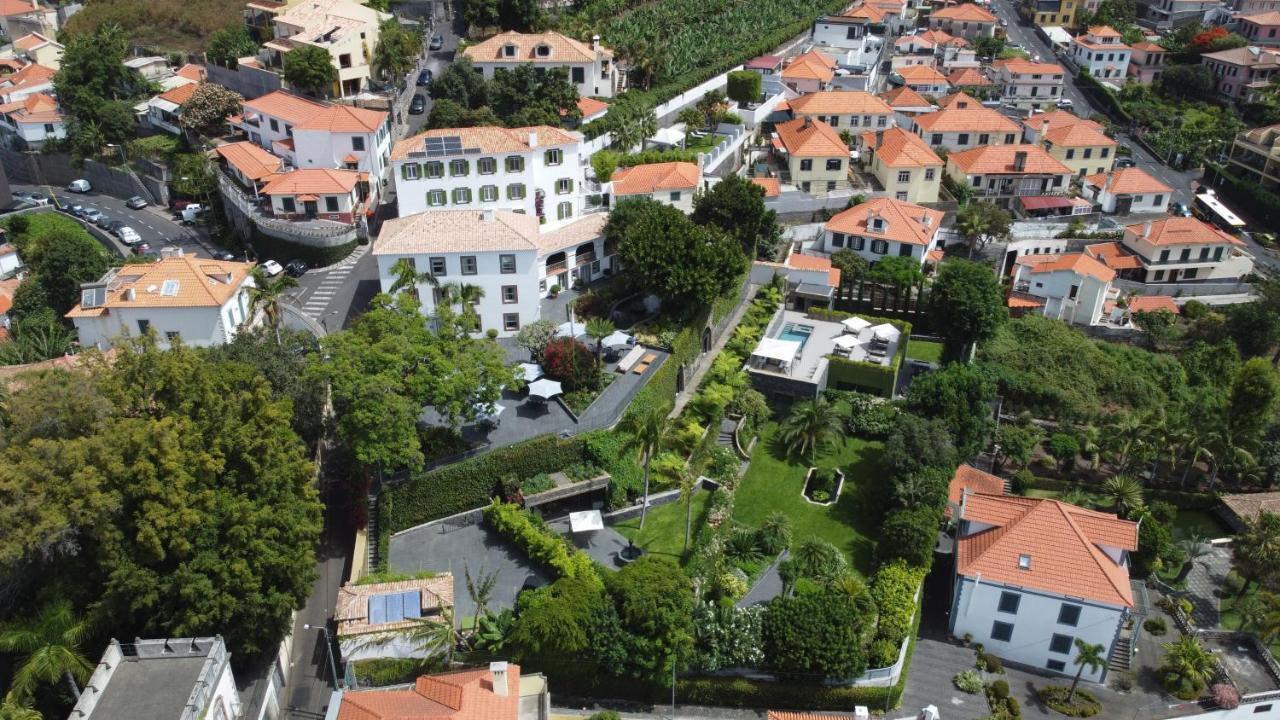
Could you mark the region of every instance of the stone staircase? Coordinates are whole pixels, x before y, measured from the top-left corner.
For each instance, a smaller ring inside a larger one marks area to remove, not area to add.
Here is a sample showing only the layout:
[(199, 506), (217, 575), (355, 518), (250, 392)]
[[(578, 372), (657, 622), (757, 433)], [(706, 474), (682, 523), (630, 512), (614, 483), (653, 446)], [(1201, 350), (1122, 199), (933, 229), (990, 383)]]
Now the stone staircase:
[(737, 423), (734, 421), (726, 418), (721, 420), (721, 423), (716, 441), (718, 445), (724, 446), (732, 450), (735, 446), (735, 434)]
[(1108, 666), (1109, 671), (1128, 671), (1131, 667), (1132, 645), (1132, 634), (1128, 631), (1122, 631), (1121, 635), (1117, 639)]

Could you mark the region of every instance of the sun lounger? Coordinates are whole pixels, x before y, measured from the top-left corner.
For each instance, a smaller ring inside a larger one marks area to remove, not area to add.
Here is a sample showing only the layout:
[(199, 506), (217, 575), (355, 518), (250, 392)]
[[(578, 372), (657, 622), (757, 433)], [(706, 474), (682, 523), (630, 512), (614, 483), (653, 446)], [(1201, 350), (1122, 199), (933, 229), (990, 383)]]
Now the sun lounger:
[(618, 362), (616, 371), (624, 374), (629, 371), (636, 362), (643, 356), (645, 351), (642, 346), (636, 345)]
[(657, 353), (650, 353), (645, 355), (641, 362), (637, 364), (632, 372), (635, 374), (643, 374), (657, 358)]

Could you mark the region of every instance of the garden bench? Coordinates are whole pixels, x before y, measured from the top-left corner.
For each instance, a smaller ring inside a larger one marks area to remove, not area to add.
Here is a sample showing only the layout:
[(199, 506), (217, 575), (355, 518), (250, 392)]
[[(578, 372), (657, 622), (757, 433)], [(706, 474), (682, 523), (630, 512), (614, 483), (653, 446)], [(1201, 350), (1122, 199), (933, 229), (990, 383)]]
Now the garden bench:
[(643, 374), (657, 358), (657, 353), (648, 353), (642, 360), (633, 370), (634, 374)]

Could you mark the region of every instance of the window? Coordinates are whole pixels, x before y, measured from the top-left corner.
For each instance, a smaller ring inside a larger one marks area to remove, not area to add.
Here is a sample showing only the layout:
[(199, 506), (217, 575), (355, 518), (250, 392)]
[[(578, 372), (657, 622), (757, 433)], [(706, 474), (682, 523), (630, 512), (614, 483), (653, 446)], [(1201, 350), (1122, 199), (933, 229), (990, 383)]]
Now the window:
[(456, 160), (451, 160), (449, 164), (450, 176), (466, 176), (469, 172), (469, 161), (462, 159), (458, 159)]
[(842, 168), (842, 159), (828, 159), (826, 162), (826, 170), (831, 171), (840, 171)]
[(969, 133), (961, 133), (958, 137), (958, 145), (965, 145), (969, 144)]
[(1020, 554), (1018, 560), (1018, 565), (1019, 569), (1024, 570), (1029, 570), (1031, 567), (1031, 556), (1027, 554)]
[(1069, 654), (1072, 647), (1073, 637), (1054, 633), (1052, 637), (1049, 648), (1050, 652), (1062, 654)]
[(1153, 206), (1160, 207), (1164, 205), (1164, 196), (1161, 194), (1157, 194), (1153, 199)]
[(141, 335), (145, 335), (149, 332), (151, 325), (150, 321), (145, 319), (139, 319), (137, 322), (139, 332)]
[(1000, 621), (995, 621), (992, 628), (991, 635), (992, 640), (1008, 642), (1011, 639), (1014, 625)]
[(447, 200), (446, 194), (444, 190), (430, 190), (426, 196), (428, 206), (442, 206), (446, 204)]
[(1210, 253), (1210, 249), (1206, 247), (1207, 248), (1202, 248), (1199, 257), (1200, 260), (1207, 260)]
[[(912, 247), (909, 245), (901, 242), (898, 246), (898, 256), (903, 257), (912, 257)], [(906, 193), (901, 193), (904, 195)]]
[(850, 237), (849, 246), (856, 251), (862, 251), (865, 247), (865, 238), (861, 237)]
[(281, 200), (282, 211), (291, 213), (296, 211), (296, 205), (293, 197), (283, 197)]
[(516, 271), (516, 260), (515, 255), (509, 254), (503, 254), (499, 256), (500, 274), (514, 274)]
[(444, 176), (444, 166), (443, 162), (437, 161), (433, 161), (424, 164), (423, 166), (425, 177), (433, 179), (436, 178), (440, 178)]
[(439, 256), (434, 256), (429, 258), (429, 266), (431, 274), (437, 276), (447, 276), (447, 271), (446, 258)]
[(679, 191), (672, 191), (669, 195), (669, 200), (673, 203), (680, 202), (683, 194)]
[(1100, 158), (1107, 158), (1110, 152), (1110, 148), (1102, 148), (1100, 151)]
[(1046, 663), (1046, 668), (1054, 671), (1061, 672), (1065, 670), (1065, 662), (1060, 660), (1048, 660)]
[(998, 611), (1003, 613), (1016, 614), (1019, 608), (1021, 596), (1013, 592), (1002, 592), (1000, 598), (998, 605)]
[(839, 126), (839, 116), (832, 116), (829, 123), (831, 127), (835, 128)]
[(572, 203), (568, 202), (562, 202), (557, 205), (557, 219), (566, 219), (572, 217)]
[(340, 68), (351, 68), (351, 54), (341, 54), (339, 57), (339, 62)]
[(499, 191), (497, 185), (485, 185), (480, 188), (480, 202), (496, 202), (499, 198)]
[(477, 160), (477, 172), (482, 175), (487, 175), (496, 173), (497, 169), (497, 162), (495, 158), (489, 157), (485, 158), (481, 158)]
[(800, 171), (812, 171), (812, 159), (802, 159), (800, 162)]
[(1090, 159), (1092, 155), (1092, 148), (1085, 148), (1083, 151), (1083, 159)]
[(1217, 247), (1214, 251), (1213, 259), (1216, 261), (1221, 260), (1223, 255), (1224, 249), (1221, 247)]
[(1074, 149), (1066, 149), (1065, 159), (1069, 160), (1073, 159), (1075, 151)]
[(845, 243), (845, 236), (843, 233), (833, 232), (832, 237), (832, 247), (843, 248)]
[(1154, 276), (1153, 281), (1158, 282), (1164, 280), (1165, 270), (1158, 270)]
[(274, 132), (279, 132), (279, 125), (276, 119), (272, 118), (269, 121), (270, 128)]
[(1159, 256), (1159, 262), (1167, 262), (1169, 258), (1170, 251), (1166, 249), (1167, 250), (1162, 250)]
[(888, 250), (888, 244), (885, 240), (876, 239), (871, 242), (871, 252), (875, 254), (882, 255), (886, 254)]
[(1182, 277), (1188, 280), (1195, 279), (1198, 273), (1198, 268), (1191, 268), (1184, 271)]
[(1268, 704), (1264, 705), (1260, 705), (1256, 706), (1253, 712), (1256, 714), (1270, 712), (1272, 708), (1272, 704)]
[(985, 145), (989, 144), (989, 134), (979, 134), (978, 145)]
[(337, 196), (325, 196), (325, 206), (326, 212), (335, 213), (339, 211), (339, 204)]
[(544, 164), (550, 166), (557, 166), (563, 163), (563, 151), (559, 149), (550, 149), (545, 151), (544, 156)]
[(364, 137), (360, 136), (353, 136), (351, 140), (352, 140), (352, 150), (355, 151), (361, 151), (361, 152), (365, 150), (365, 144)]
[(518, 313), (503, 313), (503, 325), (505, 331), (517, 331), (520, 327), (519, 317)]
[(401, 167), (402, 178), (408, 180), (414, 180), (420, 178), (420, 166), (415, 163), (407, 163)]
[(895, 199), (901, 201), (908, 201), (908, 192), (904, 191), (900, 191), (895, 193)]
[(509, 156), (505, 158), (505, 168), (507, 172), (522, 172), (524, 168), (524, 158), (519, 156)]
[(551, 53), (551, 49), (549, 45), (542, 44), (535, 47), (535, 54), (539, 57), (549, 57)]
[(478, 271), (478, 265), (476, 256), (463, 256), (460, 258), (461, 272), (462, 275), (476, 275)]
[(469, 204), (472, 199), (472, 194), (470, 188), (455, 188), (452, 192), (452, 200), (453, 204)]
[(828, 181), (826, 184), (826, 189), (829, 193), (836, 189), (836, 181)]
[(880, 128), (886, 127), (887, 121), (887, 116), (879, 116), (877, 119), (877, 127), (882, 127)]
[(1073, 626), (1077, 626), (1081, 612), (1082, 606), (1065, 603), (1061, 606), (1057, 622), (1059, 624)]
[(585, 81), (585, 69), (580, 67), (575, 67), (570, 70), (573, 84), (583, 84)]
[(518, 183), (508, 184), (507, 191), (508, 199), (516, 200), (517, 199), (525, 199), (525, 188), (523, 184)]
[(501, 286), (501, 296), (503, 304), (513, 304), (518, 302), (518, 291), (517, 286), (513, 285)]
[(567, 194), (573, 191), (573, 180), (568, 178), (561, 178), (556, 181), (555, 188), (556, 194)]
[(902, 183), (910, 181), (910, 171), (899, 171), (897, 177), (898, 182)]
[(1190, 259), (1190, 248), (1185, 248), (1181, 250), (1179, 261), (1186, 261)]
[(1074, 284), (1070, 286), (1068, 299), (1073, 300), (1077, 299), (1079, 289), (1078, 285)]
[(503, 53), (504, 57), (515, 57), (517, 52), (517, 48), (514, 44), (503, 45)]
[(933, 145), (941, 145), (943, 141), (943, 135), (938, 133), (932, 134), (930, 144)]
[(935, 168), (929, 168), (925, 170), (924, 179), (927, 181), (931, 181), (935, 179)]

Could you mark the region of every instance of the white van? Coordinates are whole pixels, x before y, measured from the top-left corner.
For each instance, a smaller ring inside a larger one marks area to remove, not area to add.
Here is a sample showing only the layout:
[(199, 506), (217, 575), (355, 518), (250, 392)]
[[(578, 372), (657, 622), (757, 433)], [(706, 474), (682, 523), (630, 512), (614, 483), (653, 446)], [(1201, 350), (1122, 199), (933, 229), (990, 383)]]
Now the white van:
[(86, 193), (92, 189), (90, 183), (84, 179), (76, 179), (69, 184), (67, 188), (69, 192)]

